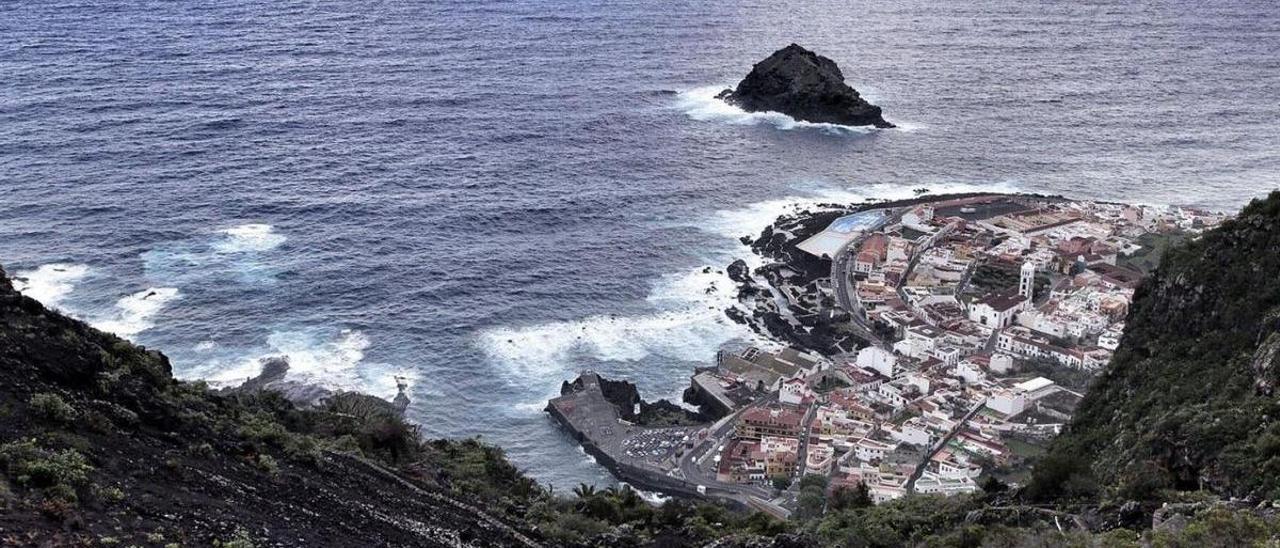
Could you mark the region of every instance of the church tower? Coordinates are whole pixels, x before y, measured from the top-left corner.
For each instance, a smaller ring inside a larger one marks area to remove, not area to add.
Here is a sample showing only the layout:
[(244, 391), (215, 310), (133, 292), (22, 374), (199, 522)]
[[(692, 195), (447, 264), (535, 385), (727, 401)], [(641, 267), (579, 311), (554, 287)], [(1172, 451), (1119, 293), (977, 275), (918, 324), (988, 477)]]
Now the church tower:
[(1027, 300), (1032, 300), (1033, 296), (1036, 267), (1032, 262), (1028, 261), (1022, 264), (1019, 288), (1019, 294)]

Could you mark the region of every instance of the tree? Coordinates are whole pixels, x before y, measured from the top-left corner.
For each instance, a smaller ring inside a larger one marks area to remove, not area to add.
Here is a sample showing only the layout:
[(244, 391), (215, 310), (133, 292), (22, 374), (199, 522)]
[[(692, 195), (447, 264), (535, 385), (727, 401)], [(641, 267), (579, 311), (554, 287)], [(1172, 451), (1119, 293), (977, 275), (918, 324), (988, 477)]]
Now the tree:
[(780, 491), (785, 490), (791, 485), (791, 477), (785, 474), (780, 474), (773, 477), (771, 481), (774, 488)]
[(873, 501), (869, 493), (869, 489), (865, 482), (859, 482), (851, 488), (847, 487), (839, 487), (833, 493), (828, 505), (835, 510), (840, 510), (869, 507), (873, 505)]
[(827, 476), (818, 474), (805, 474), (800, 481), (800, 488), (803, 489), (810, 487), (817, 487), (825, 491), (825, 490), (829, 483), (829, 479)]
[(594, 486), (581, 482), (579, 486), (574, 488), (573, 492), (578, 498), (583, 499), (590, 498), (596, 495), (596, 490)]

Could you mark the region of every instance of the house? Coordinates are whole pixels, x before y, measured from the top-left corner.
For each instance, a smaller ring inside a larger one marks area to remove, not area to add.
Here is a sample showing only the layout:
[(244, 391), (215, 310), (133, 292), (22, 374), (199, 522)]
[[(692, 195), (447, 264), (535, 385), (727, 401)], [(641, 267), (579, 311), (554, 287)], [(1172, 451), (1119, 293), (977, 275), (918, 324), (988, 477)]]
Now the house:
[(764, 469), (766, 477), (771, 478), (781, 476), (793, 476), (797, 471), (799, 448), (799, 440), (795, 438), (766, 436), (761, 439), (759, 446), (760, 451), (763, 455)]
[(903, 340), (894, 343), (894, 350), (906, 356), (913, 358), (925, 357), (934, 349), (939, 339), (943, 338), (944, 332), (940, 329), (931, 325), (923, 324), (912, 326), (906, 329)]
[(1027, 399), (1025, 393), (1011, 388), (1004, 388), (992, 392), (986, 401), (985, 406), (1006, 416), (1012, 417), (1022, 413), (1026, 409), (1027, 403)]
[(888, 237), (882, 233), (877, 232), (872, 234), (865, 238), (859, 249), (854, 261), (854, 271), (860, 273), (869, 273), (873, 270), (885, 260), (887, 254), (888, 244)]
[(943, 476), (925, 470), (914, 485), (914, 492), (922, 494), (937, 494), (947, 496), (975, 492), (979, 489), (973, 478), (965, 477), (956, 478)]
[(1027, 328), (1020, 326), (1015, 326), (1006, 329), (999, 334), (997, 340), (997, 348), (1004, 352), (1030, 359), (1048, 359), (1063, 365), (1079, 368), (1085, 368), (1085, 353), (1078, 349), (1067, 349), (1051, 344), (1047, 339), (1033, 334)]
[(942, 448), (932, 457), (928, 467), (930, 471), (944, 478), (954, 479), (959, 478), (978, 478), (982, 472), (981, 467), (968, 461), (968, 457), (962, 457), (965, 453), (958, 453), (948, 448)]
[(889, 431), (890, 436), (899, 441), (913, 445), (924, 447), (928, 447), (933, 443), (934, 439), (924, 422), (918, 418), (912, 418), (905, 422), (898, 428)]
[(1052, 380), (1042, 377), (1038, 377), (1027, 381), (1019, 383), (1011, 387), (998, 389), (992, 392), (985, 403), (986, 407), (1010, 417), (1017, 415), (1026, 410), (1031, 403), (1059, 391), (1058, 387)]
[(864, 462), (877, 462), (881, 460), (889, 453), (893, 451), (897, 448), (897, 443), (892, 444), (874, 440), (870, 438), (863, 438), (856, 443), (854, 449), (854, 454), (857, 459)]
[(856, 359), (856, 364), (861, 367), (873, 370), (890, 379), (894, 376), (897, 363), (897, 358), (890, 352), (873, 345), (860, 350)]
[(811, 474), (828, 475), (832, 469), (832, 466), (835, 460), (835, 452), (831, 445), (825, 444), (810, 444), (807, 449), (806, 459), (805, 474)]
[(877, 393), (882, 401), (896, 409), (904, 408), (908, 400), (906, 393), (903, 386), (893, 383), (885, 383), (880, 386)]
[(1097, 346), (1103, 349), (1111, 351), (1115, 351), (1119, 346), (1120, 339), (1123, 331), (1123, 324), (1109, 328), (1109, 329), (1100, 334), (1097, 341)]
[(747, 410), (740, 416), (735, 428), (737, 437), (749, 439), (760, 439), (766, 436), (775, 436), (798, 437), (803, 430), (802, 426), (803, 414), (796, 410), (785, 408), (772, 408), (758, 407)]
[(1013, 358), (1007, 354), (997, 353), (992, 355), (989, 364), (990, 372), (998, 374), (1005, 374), (1011, 371), (1013, 366)]
[[(858, 418), (853, 418), (845, 408), (832, 405), (817, 408), (811, 428), (812, 434), (820, 439), (851, 438), (863, 438), (875, 429), (873, 425)], [(865, 408), (869, 414), (871, 409)]]
[(740, 483), (761, 482), (767, 480), (763, 459), (759, 458), (761, 454), (759, 442), (735, 439), (730, 441), (721, 454), (717, 469), (717, 480), (726, 483)]
[(957, 362), (953, 370), (953, 374), (962, 379), (967, 383), (976, 383), (986, 378), (985, 374), (975, 362), (967, 359)]
[(1011, 325), (1019, 312), (1025, 310), (1027, 301), (1025, 297), (1016, 294), (1000, 293), (992, 293), (976, 299), (970, 303), (968, 317), (971, 320), (991, 329), (1001, 329)]
[(807, 383), (802, 379), (798, 377), (794, 377), (783, 382), (779, 390), (779, 401), (786, 404), (795, 405), (807, 405), (814, 400), (814, 394)]

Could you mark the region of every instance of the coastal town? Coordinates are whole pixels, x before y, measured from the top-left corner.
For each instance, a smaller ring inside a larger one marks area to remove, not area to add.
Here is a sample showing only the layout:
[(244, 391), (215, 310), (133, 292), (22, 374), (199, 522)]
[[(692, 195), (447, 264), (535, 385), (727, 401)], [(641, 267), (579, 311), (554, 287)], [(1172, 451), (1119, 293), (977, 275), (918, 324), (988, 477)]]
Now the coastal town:
[(771, 262), (752, 273), (738, 272), (744, 311), (732, 315), (786, 344), (720, 352), (715, 364), (694, 372), (685, 398), (703, 411), (662, 425), (643, 423), (639, 410), (610, 405), (597, 375), (587, 373), (548, 405), (548, 411), (577, 436), (586, 449), (625, 482), (675, 495), (722, 498), (784, 517), (796, 509), (798, 487), (806, 476), (817, 476), (828, 494), (847, 489), (878, 503), (914, 494), (954, 495), (1026, 481), (1026, 460), (1038, 455), (1071, 418), (1094, 373), (1107, 364), (1119, 342), (1135, 289), (1168, 245), (1221, 223), (1223, 215), (1186, 208), (1117, 204), (1020, 195), (967, 195), (878, 204), (798, 216), (766, 257)]

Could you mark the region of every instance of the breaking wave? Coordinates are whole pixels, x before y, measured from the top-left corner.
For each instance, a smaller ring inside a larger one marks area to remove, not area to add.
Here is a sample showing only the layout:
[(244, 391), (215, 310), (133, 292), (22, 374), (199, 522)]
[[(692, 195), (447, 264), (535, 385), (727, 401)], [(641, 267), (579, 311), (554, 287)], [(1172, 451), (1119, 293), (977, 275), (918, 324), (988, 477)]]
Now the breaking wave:
[[(914, 188), (889, 185), (870, 185), (851, 189), (819, 185), (793, 196), (755, 203), (742, 208), (717, 211), (708, 218), (683, 221), (678, 226), (696, 228), (720, 237), (704, 254), (705, 265), (664, 276), (657, 280), (646, 300), (656, 312), (636, 315), (596, 315), (577, 320), (551, 322), (526, 326), (500, 326), (481, 331), (478, 344), (485, 354), (508, 373), (511, 384), (520, 385), (570, 378), (577, 373), (574, 364), (583, 360), (610, 362), (614, 374), (642, 373), (640, 361), (650, 358), (709, 364), (725, 343), (737, 340), (765, 346), (774, 345), (726, 317), (723, 310), (738, 305), (736, 286), (722, 270), (737, 257), (745, 260), (752, 269), (763, 261), (737, 239), (745, 235), (757, 235), (780, 215), (819, 206), (824, 203), (859, 203), (869, 200), (896, 200), (917, 196)], [(975, 184), (948, 183), (924, 185), (933, 194), (972, 192), (1018, 192), (1012, 183)], [(521, 412), (532, 412), (540, 408), (544, 400), (521, 405)]]
[(207, 285), (216, 283), (212, 278), (230, 276), (242, 283), (251, 285), (271, 282), (275, 280), (276, 270), (262, 255), (279, 247), (287, 240), (287, 236), (279, 233), (269, 224), (250, 223), (219, 230), (212, 236), (207, 234), (199, 237), (165, 243), (143, 253), (141, 257), (148, 277), (166, 284), (183, 285)]
[(103, 331), (109, 332), (130, 340), (140, 333), (155, 326), (154, 317), (169, 303), (180, 298), (180, 294), (177, 288), (163, 287), (161, 288), (151, 288), (123, 297), (116, 302), (114, 310), (110, 314), (90, 320), (92, 326)]
[(841, 135), (866, 135), (879, 130), (869, 126), (850, 126), (828, 123), (818, 123), (801, 121), (779, 112), (749, 112), (715, 97), (728, 86), (710, 86), (692, 89), (678, 93), (676, 107), (692, 119), (699, 121), (714, 121), (738, 125), (753, 125), (763, 123), (771, 124), (782, 130), (805, 129), (815, 129), (825, 133)]
[(261, 373), (263, 357), (287, 357), (290, 366), (284, 379), (339, 390), (358, 391), (389, 399), (397, 394), (396, 377), (401, 377), (411, 384), (419, 378), (416, 372), (398, 369), (386, 364), (365, 362), (365, 354), (372, 342), (362, 331), (346, 329), (327, 337), (306, 330), (288, 330), (274, 331), (268, 336), (265, 350), (244, 353), (238, 357), (224, 360), (215, 359), (184, 372), (183, 377), (202, 379), (216, 386), (234, 386)]
[(917, 197), (916, 188), (929, 189), (923, 196), (962, 193), (988, 192), (997, 193), (1015, 193), (1021, 191), (1016, 184), (1005, 181), (985, 184), (959, 183), (922, 184), (916, 187), (882, 184), (876, 184), (846, 188), (823, 185), (811, 185), (805, 189), (797, 188), (795, 194), (787, 197), (757, 202), (741, 208), (716, 211), (709, 219), (684, 222), (682, 226), (693, 227), (722, 237), (735, 239), (745, 236), (757, 237), (764, 228), (772, 224), (779, 216), (819, 207), (823, 204), (855, 204), (871, 201), (901, 200)]
[(223, 238), (213, 244), (213, 249), (218, 252), (227, 253), (261, 252), (272, 250), (285, 242), (287, 237), (274, 231), (274, 227), (268, 224), (250, 223), (218, 231)]
[(637, 315), (597, 315), (574, 321), (547, 323), (523, 327), (498, 327), (481, 332), (479, 346), (495, 362), (511, 373), (510, 380), (516, 384), (562, 378), (573, 375), (572, 362), (584, 358), (617, 363), (623, 369), (634, 366), (642, 360), (653, 357), (675, 361), (709, 363), (725, 341), (753, 336), (749, 330), (729, 320), (722, 310), (736, 302), (736, 289), (728, 277), (718, 270), (721, 266), (708, 269), (700, 267), (687, 272), (665, 276), (656, 283), (648, 298), (656, 312)]
[(13, 274), (13, 282), (14, 288), (25, 295), (39, 301), (48, 308), (60, 309), (63, 299), (74, 290), (76, 283), (88, 275), (91, 269), (86, 265), (62, 263), (53, 263), (40, 266), (33, 270), (18, 271)]

